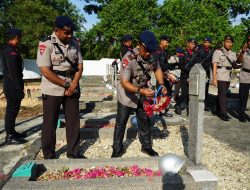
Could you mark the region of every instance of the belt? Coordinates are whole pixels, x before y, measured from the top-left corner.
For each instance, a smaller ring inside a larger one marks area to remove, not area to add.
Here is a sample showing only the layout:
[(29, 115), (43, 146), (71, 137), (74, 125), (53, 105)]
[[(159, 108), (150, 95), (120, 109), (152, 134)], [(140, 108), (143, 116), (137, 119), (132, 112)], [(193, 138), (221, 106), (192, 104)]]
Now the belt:
[(232, 70), (232, 67), (226, 66), (217, 66), (218, 69), (224, 68), (228, 70)]
[(243, 68), (242, 71), (249, 73), (250, 73), (250, 70), (249, 69)]
[(75, 73), (74, 70), (69, 70), (63, 71), (53, 70), (54, 73), (60, 76), (68, 77), (72, 77)]

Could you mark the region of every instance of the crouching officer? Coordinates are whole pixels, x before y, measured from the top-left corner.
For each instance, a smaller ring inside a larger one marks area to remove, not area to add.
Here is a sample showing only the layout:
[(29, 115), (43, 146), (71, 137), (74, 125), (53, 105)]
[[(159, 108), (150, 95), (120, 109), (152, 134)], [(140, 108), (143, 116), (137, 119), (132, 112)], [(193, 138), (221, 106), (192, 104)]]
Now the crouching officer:
[(24, 97), (24, 91), (23, 93), (24, 88), (23, 75), (23, 61), (19, 51), (18, 52), (17, 46), (20, 44), (22, 35), (20, 29), (9, 29), (7, 33), (7, 44), (2, 47), (1, 53), (1, 57), (3, 69), (3, 89), (7, 102), (5, 116), (5, 123), (6, 137), (5, 144), (20, 144), (28, 142), (23, 138), (27, 137), (25, 133), (20, 133), (16, 132), (15, 127), (15, 121), (20, 108), (21, 102)]
[(222, 121), (228, 121), (232, 118), (228, 116), (227, 111), (227, 91), (229, 87), (230, 84), (233, 62), (236, 62), (236, 56), (235, 52), (231, 51), (233, 44), (234, 40), (232, 36), (228, 35), (227, 34), (224, 38), (224, 45), (225, 46), (220, 49), (215, 50), (213, 54), (212, 60), (213, 66), (213, 79), (212, 84), (218, 87), (218, 106), (219, 110), (218, 115)]
[(247, 36), (247, 41), (244, 45), (239, 56), (237, 60), (238, 62), (242, 63), (242, 68), (240, 74), (240, 86), (239, 90), (240, 108), (239, 121), (245, 123), (246, 121), (250, 121), (250, 119), (249, 115), (246, 114), (246, 108), (249, 95), (250, 85), (250, 35)]
[(58, 16), (55, 20), (55, 26), (53, 34), (45, 39), (39, 42), (39, 45), (37, 55), (37, 63), (40, 69), (42, 76), (41, 90), (43, 97), (43, 119), (42, 138), (41, 136), (43, 154), (45, 159), (51, 159), (55, 158), (56, 132), (57, 123), (61, 104), (62, 104), (65, 112), (67, 147), (67, 158), (84, 158), (84, 156), (80, 155), (78, 151), (80, 138), (79, 129), (80, 125), (79, 110), (79, 101), (80, 93), (78, 83), (81, 77), (83, 69), (83, 62), (80, 50), (79, 43), (74, 39), (72, 37), (75, 26), (72, 20), (66, 16)]
[(156, 78), (160, 84), (163, 88), (162, 93), (167, 93), (165, 85), (164, 87), (163, 75), (158, 62), (158, 57), (154, 57), (153, 54), (157, 49), (157, 41), (155, 36), (152, 32), (148, 31), (144, 31), (140, 36), (138, 46), (129, 52), (123, 57), (122, 62), (122, 66), (120, 74), (121, 79), (118, 84), (117, 91), (118, 106), (117, 111), (116, 124), (114, 133), (113, 144), (113, 152), (111, 157), (120, 157), (125, 151), (123, 147), (123, 141), (126, 125), (131, 111), (135, 110), (138, 123), (138, 136), (142, 147), (141, 151), (151, 156), (158, 156), (158, 153), (152, 149), (152, 143), (150, 133), (150, 123), (149, 118), (146, 114), (143, 109), (143, 103), (146, 97), (153, 97), (155, 92), (151, 89), (147, 87), (148, 81), (150, 80), (150, 76), (149, 72), (154, 71)]

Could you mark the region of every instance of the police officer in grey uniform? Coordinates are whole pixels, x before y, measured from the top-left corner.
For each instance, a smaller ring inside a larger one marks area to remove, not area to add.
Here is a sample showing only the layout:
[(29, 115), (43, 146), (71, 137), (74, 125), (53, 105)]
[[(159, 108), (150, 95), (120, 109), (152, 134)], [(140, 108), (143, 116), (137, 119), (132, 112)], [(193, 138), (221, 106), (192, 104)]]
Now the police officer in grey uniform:
[(225, 121), (229, 121), (231, 118), (228, 116), (227, 111), (227, 91), (229, 87), (231, 78), (232, 68), (232, 62), (236, 62), (236, 53), (232, 51), (231, 50), (234, 40), (232, 36), (228, 35), (227, 34), (224, 38), (224, 45), (225, 46), (220, 49), (215, 50), (213, 54), (212, 62), (213, 64), (213, 79), (212, 84), (218, 87), (218, 105), (219, 111), (218, 113), (221, 120)]
[(247, 36), (247, 41), (244, 45), (237, 60), (240, 63), (242, 63), (242, 66), (240, 74), (240, 86), (239, 90), (240, 106), (239, 121), (245, 123), (246, 121), (250, 121), (250, 119), (249, 115), (247, 115), (245, 111), (246, 109), (249, 93), (250, 87), (250, 35)]
[(78, 83), (81, 77), (83, 69), (83, 62), (80, 50), (79, 43), (74, 39), (72, 37), (75, 26), (72, 20), (66, 16), (57, 16), (54, 25), (55, 26), (53, 34), (39, 42), (39, 45), (37, 55), (37, 63), (42, 74), (41, 90), (43, 97), (43, 119), (42, 138), (41, 136), (43, 154), (45, 159), (51, 159), (55, 158), (56, 132), (57, 123), (61, 104), (62, 104), (65, 112), (67, 147), (67, 158), (84, 158), (84, 156), (80, 155), (78, 151), (80, 138), (79, 129), (80, 125), (79, 110), (79, 102), (80, 92)]
[(155, 36), (152, 32), (148, 31), (144, 31), (140, 36), (138, 46), (132, 50), (126, 53), (122, 60), (122, 66), (120, 74), (121, 79), (118, 84), (117, 91), (118, 104), (116, 122), (113, 141), (113, 152), (111, 157), (120, 157), (125, 151), (123, 147), (123, 141), (126, 125), (131, 111), (135, 110), (138, 123), (138, 134), (140, 142), (142, 145), (141, 151), (151, 156), (158, 156), (158, 153), (152, 149), (152, 143), (150, 133), (150, 123), (149, 118), (146, 114), (143, 109), (143, 103), (146, 97), (150, 97), (154, 96), (154, 91), (147, 86), (148, 82), (150, 79), (150, 72), (154, 72), (157, 80), (162, 87), (162, 94), (167, 92), (163, 79), (163, 74), (159, 66), (157, 54), (155, 54), (156, 57), (152, 56), (157, 49), (157, 41)]

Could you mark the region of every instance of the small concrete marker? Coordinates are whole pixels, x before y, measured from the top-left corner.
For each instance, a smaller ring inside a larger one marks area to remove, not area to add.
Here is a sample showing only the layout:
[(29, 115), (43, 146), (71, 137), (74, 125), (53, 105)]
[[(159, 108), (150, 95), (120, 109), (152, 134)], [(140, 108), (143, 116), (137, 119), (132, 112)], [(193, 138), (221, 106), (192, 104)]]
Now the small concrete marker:
[(30, 177), (32, 176), (35, 169), (36, 169), (36, 165), (34, 161), (33, 162), (29, 162), (18, 167), (12, 175), (12, 177)]

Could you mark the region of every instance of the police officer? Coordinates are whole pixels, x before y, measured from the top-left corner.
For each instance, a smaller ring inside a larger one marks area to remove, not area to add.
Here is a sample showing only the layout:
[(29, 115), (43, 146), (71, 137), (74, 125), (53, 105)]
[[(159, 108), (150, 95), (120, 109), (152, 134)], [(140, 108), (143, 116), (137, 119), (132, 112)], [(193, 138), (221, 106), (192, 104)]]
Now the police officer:
[(122, 58), (121, 79), (118, 84), (117, 91), (118, 106), (117, 111), (116, 124), (114, 132), (113, 145), (113, 152), (111, 157), (120, 157), (125, 151), (123, 147), (123, 140), (126, 126), (130, 113), (135, 110), (138, 123), (138, 134), (140, 142), (142, 146), (141, 151), (151, 156), (158, 156), (158, 153), (152, 149), (152, 143), (150, 133), (150, 122), (149, 118), (146, 114), (143, 109), (143, 103), (146, 97), (153, 97), (155, 92), (151, 89), (147, 87), (148, 82), (150, 79), (150, 72), (154, 71), (156, 78), (160, 84), (163, 88), (162, 93), (166, 93), (166, 87), (162, 84), (164, 84), (163, 78), (163, 74), (158, 63), (158, 56), (154, 57), (153, 54), (157, 49), (157, 41), (155, 36), (152, 32), (148, 31), (144, 31), (140, 36), (138, 46), (131, 51), (127, 52), (127, 54)]
[(210, 111), (210, 107), (208, 103), (208, 92), (209, 88), (210, 72), (212, 64), (213, 49), (211, 47), (212, 39), (208, 36), (206, 37), (205, 37), (202, 45), (199, 49), (197, 53), (197, 63), (200, 63), (204, 69), (206, 73), (207, 79), (208, 79), (206, 84), (205, 93), (205, 111)]
[[(170, 75), (169, 71), (174, 69), (175, 68), (173, 64), (172, 65), (168, 63), (168, 55), (166, 51), (170, 43), (170, 37), (166, 35), (162, 35), (160, 38), (160, 42), (157, 51), (159, 58), (159, 62), (161, 69), (164, 74), (164, 85), (166, 86), (168, 93), (169, 96), (173, 95), (172, 94), (172, 82), (171, 82), (169, 77)], [(168, 108), (163, 115), (168, 116), (166, 117), (170, 117), (174, 116), (172, 114), (168, 112)]]
[(228, 35), (227, 34), (224, 38), (224, 40), (223, 47), (214, 51), (212, 59), (213, 67), (213, 79), (212, 84), (218, 87), (218, 105), (219, 111), (218, 113), (221, 120), (226, 121), (228, 121), (232, 118), (228, 116), (227, 111), (227, 91), (229, 87), (231, 78), (232, 68), (232, 62), (236, 62), (236, 56), (235, 52), (231, 51), (231, 49), (233, 45), (234, 40), (232, 36)]
[(239, 92), (240, 104), (240, 108), (239, 121), (245, 123), (246, 121), (250, 121), (250, 119), (249, 115), (247, 115), (245, 111), (246, 109), (249, 93), (250, 87), (250, 35), (247, 36), (247, 41), (244, 45), (237, 60), (237, 62), (242, 63), (242, 68), (240, 74), (240, 85)]
[(66, 16), (59, 16), (55, 18), (54, 31), (52, 35), (40, 41), (37, 54), (37, 63), (40, 69), (42, 76), (41, 90), (43, 97), (43, 119), (42, 138), (41, 136), (43, 154), (45, 159), (51, 159), (55, 158), (56, 132), (57, 123), (59, 115), (60, 105), (62, 104), (64, 108), (66, 124), (67, 152), (67, 158), (84, 158), (84, 156), (79, 154), (78, 150), (80, 137), (79, 132), (80, 121), (79, 114), (79, 102), (80, 92), (78, 83), (81, 77), (83, 68), (83, 62), (80, 50), (79, 43), (74, 39), (72, 37), (75, 26), (72, 20)]
[(7, 44), (3, 46), (1, 52), (1, 56), (3, 67), (3, 89), (7, 102), (5, 116), (5, 125), (6, 135), (5, 144), (9, 145), (10, 144), (20, 144), (28, 142), (23, 138), (27, 137), (25, 133), (20, 133), (16, 132), (15, 127), (15, 121), (20, 108), (21, 102), (24, 97), (24, 91), (23, 93), (24, 88), (23, 73), (23, 60), (19, 51), (16, 47), (20, 44), (22, 35), (20, 29), (9, 29), (7, 32)]
[(120, 54), (121, 60), (127, 52), (133, 49), (132, 44), (133, 37), (131, 35), (127, 34), (125, 35), (121, 38), (121, 50)]
[(196, 39), (192, 38), (189, 38), (187, 42), (187, 47), (185, 51), (184, 52), (184, 56), (180, 56), (179, 59), (179, 68), (181, 69), (180, 84), (181, 90), (181, 94), (175, 106), (175, 113), (179, 115), (181, 115), (181, 110), (183, 110), (188, 107), (188, 102), (189, 98), (188, 94), (189, 90), (189, 85), (188, 81), (189, 77), (189, 73), (194, 63), (196, 63), (195, 61), (195, 57)]

